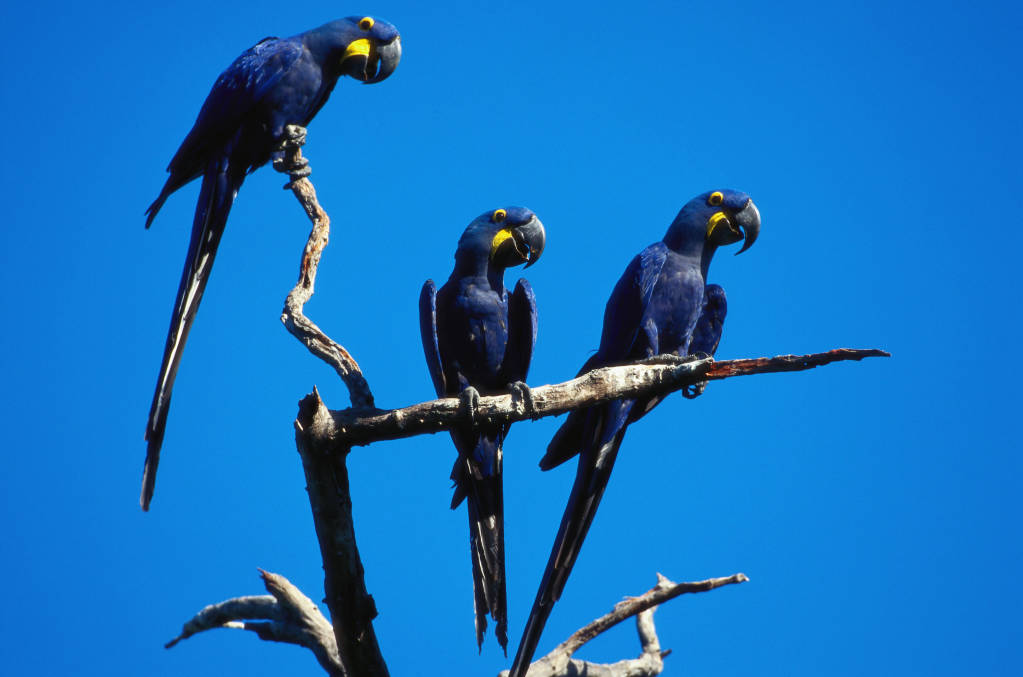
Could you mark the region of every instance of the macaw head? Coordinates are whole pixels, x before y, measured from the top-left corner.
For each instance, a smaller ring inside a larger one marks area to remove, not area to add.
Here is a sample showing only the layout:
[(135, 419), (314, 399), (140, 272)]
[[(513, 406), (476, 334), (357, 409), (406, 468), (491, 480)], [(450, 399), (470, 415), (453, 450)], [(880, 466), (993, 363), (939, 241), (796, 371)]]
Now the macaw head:
[(714, 190), (697, 196), (684, 205), (667, 231), (663, 241), (672, 249), (680, 253), (700, 254), (704, 252), (712, 253), (719, 246), (732, 244), (745, 238), (745, 242), (737, 254), (747, 250), (757, 239), (761, 225), (759, 211), (750, 197), (744, 193), (732, 190)]
[(484, 265), (488, 270), (503, 273), (504, 269), (525, 263), (527, 268), (539, 260), (545, 245), (545, 230), (542, 223), (531, 210), (523, 207), (505, 207), (483, 213), (467, 226), (460, 239), (456, 253), (456, 267), (471, 265), (477, 270)]
[(379, 82), (387, 78), (397, 67), (401, 57), (401, 45), (400, 36), (396, 28), (386, 21), (368, 16), (339, 19), (315, 30), (306, 40), (325, 40), (329, 49), (325, 58), (344, 75), (348, 75), (366, 84)]

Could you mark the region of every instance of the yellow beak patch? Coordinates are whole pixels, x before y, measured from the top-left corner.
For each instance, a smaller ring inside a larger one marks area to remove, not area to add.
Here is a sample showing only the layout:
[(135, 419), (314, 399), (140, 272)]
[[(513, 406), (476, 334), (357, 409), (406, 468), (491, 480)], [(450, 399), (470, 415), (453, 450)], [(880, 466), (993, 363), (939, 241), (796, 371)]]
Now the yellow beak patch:
[(356, 40), (349, 44), (342, 57), (341, 62), (342, 64), (348, 59), (355, 56), (360, 56), (369, 57), (371, 46), (368, 39), (363, 38)]
[(501, 245), (507, 240), (512, 237), (511, 230), (506, 228), (507, 229), (502, 229), (496, 233), (492, 241), (492, 245), (490, 254), (490, 258), (492, 259)]
[(708, 220), (707, 225), (706, 237), (710, 239), (716, 227), (723, 221), (728, 222), (728, 218), (724, 212), (718, 211), (711, 216)]

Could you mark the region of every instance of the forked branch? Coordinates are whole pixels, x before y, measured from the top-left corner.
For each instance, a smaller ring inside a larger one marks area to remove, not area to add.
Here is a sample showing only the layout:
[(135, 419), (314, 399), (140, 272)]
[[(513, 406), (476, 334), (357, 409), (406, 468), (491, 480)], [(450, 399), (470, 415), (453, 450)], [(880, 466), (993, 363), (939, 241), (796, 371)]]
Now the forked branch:
[(255, 632), (260, 639), (303, 646), (311, 650), (320, 664), (329, 675), (340, 677), (344, 675), (339, 657), (332, 627), (315, 604), (287, 579), (281, 575), (259, 570), (269, 595), (234, 598), (205, 607), (184, 625), (181, 633), (164, 646), (169, 649), (181, 641), (201, 632), (217, 628), (233, 628)]
[[(674, 583), (658, 573), (658, 584), (639, 597), (628, 598), (615, 605), (612, 611), (578, 630), (548, 654), (530, 665), (527, 677), (646, 677), (660, 674), (663, 669), (663, 659), (671, 651), (661, 651), (653, 621), (653, 613), (660, 604), (687, 593), (703, 592), (727, 585), (742, 583), (749, 580), (744, 574), (738, 573), (731, 576), (687, 583)], [(609, 664), (596, 664), (572, 658), (573, 654), (587, 642), (634, 615), (637, 619), (637, 628), (643, 652), (638, 658)], [(501, 676), (507, 675), (509, 671), (502, 671)]]
[[(469, 412), (457, 398), (439, 399), (395, 410), (375, 409), (371, 390), (352, 356), (304, 315), (303, 307), (313, 294), (319, 259), (329, 239), (329, 218), (318, 202), (301, 149), (305, 141), (305, 129), (290, 125), (274, 168), (291, 176), (288, 185), (314, 225), (303, 253), (299, 279), (287, 298), (281, 318), (286, 327), (309, 351), (332, 366), (348, 387), (353, 407), (340, 411), (329, 410), (315, 391), (302, 400), (295, 423), (296, 443), (305, 471), (308, 493), (325, 572), (325, 593), (332, 620), (332, 629), (313, 603), (281, 577), (263, 573), (270, 596), (238, 598), (205, 608), (168, 645), (215, 626), (253, 630), (263, 639), (301, 644), (313, 650), (324, 669), (332, 675), (386, 676), (388, 672), (373, 631), (376, 606), (365, 585), (363, 568), (356, 543), (346, 460), (352, 446), (442, 431), (473, 418), (478, 422), (500, 423), (560, 414), (619, 398), (663, 395), (708, 381), (748, 374), (803, 370), (837, 361), (889, 355), (881, 350), (836, 350), (808, 355), (721, 361), (664, 355), (640, 363), (598, 369), (563, 383), (539, 387), (524, 394), (498, 394), (480, 398), (477, 410)], [(641, 596), (618, 604), (612, 612), (588, 625), (531, 666), (529, 674), (538, 677), (563, 677), (574, 675), (629, 677), (660, 674), (666, 653), (661, 651), (652, 620), (654, 606), (681, 594), (702, 591), (747, 580), (741, 573), (730, 577), (676, 585), (662, 578), (656, 587)], [(571, 658), (573, 653), (588, 640), (631, 616), (636, 616), (643, 652), (639, 658), (600, 666)]]
[[(377, 613), (373, 599), (366, 590), (363, 567), (356, 542), (346, 462), (346, 452), (327, 454), (321, 442), (322, 403), (315, 393), (302, 402), (296, 422), (296, 445), (302, 460), (312, 513), (325, 573), (325, 598), (331, 614), (339, 661), (345, 674), (384, 677), (389, 674), (371, 623)], [(298, 281), (286, 299), (282, 320), (288, 330), (312, 352), (334, 368), (347, 386), (355, 409), (373, 407), (373, 395), (357, 363), (343, 347), (329, 337), (304, 315), (303, 306), (313, 294), (320, 256), (329, 239), (330, 219), (318, 202), (309, 174), (308, 161), (301, 156), (301, 147), (305, 142), (305, 129), (294, 125), (286, 127), (286, 137), (281, 146), (285, 156), (273, 164), (276, 170), (288, 173), (291, 180), (288, 185), (314, 224), (303, 253)]]

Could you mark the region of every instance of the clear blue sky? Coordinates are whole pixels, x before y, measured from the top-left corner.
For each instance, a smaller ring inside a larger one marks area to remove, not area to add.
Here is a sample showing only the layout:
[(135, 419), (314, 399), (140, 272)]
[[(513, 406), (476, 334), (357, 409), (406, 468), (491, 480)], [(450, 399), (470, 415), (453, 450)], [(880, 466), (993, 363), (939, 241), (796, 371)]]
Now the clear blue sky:
[[(142, 216), (214, 79), (240, 52), (265, 35), (291, 35), (339, 16), (368, 13), (389, 19), (402, 31), (405, 59), (390, 80), (368, 88), (343, 80), (309, 130), (313, 179), (335, 225), (309, 314), (359, 359), (382, 407), (410, 404), (432, 396), (417, 329), (417, 295), (424, 278), (446, 279), (458, 234), (477, 213), (510, 203), (530, 206), (547, 225), (548, 251), (528, 273), (539, 300), (540, 332), (530, 384), (566, 380), (597, 344), (605, 299), (632, 254), (661, 237), (680, 205), (699, 192), (727, 186), (751, 193), (764, 215), (761, 240), (746, 254), (715, 259), (710, 278), (728, 290), (730, 311), (719, 356), (728, 358), (818, 351), (840, 346), (888, 348), (894, 358), (713, 384), (697, 402), (673, 397), (628, 434), (605, 500), (540, 648), (542, 653), (624, 596), (649, 589), (658, 571), (679, 581), (746, 572), (750, 584), (674, 601), (656, 614), (670, 675), (1017, 675), (1022, 672), (1019, 576), (1021, 570), (1018, 357), (1019, 335), (1021, 11), (1016, 3), (419, 3), (266, 2), (50, 3), (4, 5), (2, 113), (7, 160), (0, 165), (5, 222), (0, 238), (7, 312), (1, 339), (5, 465), (0, 484), (5, 611), (0, 616), (0, 660), (7, 675), (317, 674), (311, 654), (221, 630), (166, 651), (161, 646), (200, 607), (230, 596), (261, 593), (256, 566), (287, 575), (315, 599), (322, 597), (322, 574), (292, 430), (297, 401), (316, 384), (333, 409), (349, 404), (337, 377), (284, 331), (277, 316), (295, 277), (308, 222), (276, 173), (263, 168), (241, 190), (178, 377), (153, 511), (137, 509), (144, 425), (188, 236), (197, 185), (173, 196), (148, 233)], [(492, 675), (508, 665), (490, 634), (480, 657), (474, 647), (465, 514), (447, 509), (453, 448), (441, 435), (357, 449), (350, 462), (359, 543), (380, 614), (375, 626), (393, 674)], [(516, 425), (505, 449), (510, 633), (518, 641), (574, 475), (574, 463), (546, 474), (535, 467), (558, 420)], [(584, 649), (582, 657), (607, 662), (638, 653), (633, 627), (622, 627)]]

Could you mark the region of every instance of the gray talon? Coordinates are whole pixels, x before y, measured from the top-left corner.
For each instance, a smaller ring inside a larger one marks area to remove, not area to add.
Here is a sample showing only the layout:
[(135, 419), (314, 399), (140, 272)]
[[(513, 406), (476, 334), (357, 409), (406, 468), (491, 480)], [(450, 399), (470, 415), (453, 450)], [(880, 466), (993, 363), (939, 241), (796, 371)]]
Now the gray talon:
[(276, 171), (289, 174), (291, 180), (283, 189), (290, 189), (292, 184), (296, 180), (307, 177), (312, 173), (307, 159), (299, 155), (299, 150), (306, 142), (306, 128), (296, 125), (287, 125), (281, 138), (273, 157), (272, 166)]
[(520, 400), (523, 404), (524, 413), (528, 415), (531, 420), (537, 420), (541, 417), (537, 414), (532, 391), (525, 382), (517, 381), (509, 384), (509, 389), (512, 393), (513, 399), (517, 395)]
[(464, 410), (472, 428), (478, 428), (478, 415), (480, 395), (478, 391), (472, 386), (467, 386), (459, 395), (461, 405)]

